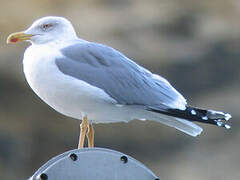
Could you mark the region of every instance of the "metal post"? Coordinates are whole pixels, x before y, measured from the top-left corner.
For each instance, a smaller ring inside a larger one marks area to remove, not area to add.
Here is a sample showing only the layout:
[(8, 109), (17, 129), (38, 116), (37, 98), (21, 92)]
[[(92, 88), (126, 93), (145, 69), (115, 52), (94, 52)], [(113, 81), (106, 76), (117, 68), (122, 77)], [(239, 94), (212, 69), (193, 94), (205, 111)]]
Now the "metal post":
[(37, 170), (34, 174), (29, 180), (160, 180), (154, 173), (141, 163), (131, 157), (120, 152), (102, 148), (83, 148), (81, 149), (77, 149), (66, 152), (55, 157), (50, 160)]

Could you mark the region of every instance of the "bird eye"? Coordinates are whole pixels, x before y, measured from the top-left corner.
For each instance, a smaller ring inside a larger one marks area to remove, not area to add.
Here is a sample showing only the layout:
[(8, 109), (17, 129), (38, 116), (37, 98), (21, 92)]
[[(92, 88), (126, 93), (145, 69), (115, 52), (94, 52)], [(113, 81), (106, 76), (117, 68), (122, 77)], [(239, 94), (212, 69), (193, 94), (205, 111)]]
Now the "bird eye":
[(42, 27), (42, 29), (46, 30), (47, 29), (53, 25), (50, 24), (43, 24)]

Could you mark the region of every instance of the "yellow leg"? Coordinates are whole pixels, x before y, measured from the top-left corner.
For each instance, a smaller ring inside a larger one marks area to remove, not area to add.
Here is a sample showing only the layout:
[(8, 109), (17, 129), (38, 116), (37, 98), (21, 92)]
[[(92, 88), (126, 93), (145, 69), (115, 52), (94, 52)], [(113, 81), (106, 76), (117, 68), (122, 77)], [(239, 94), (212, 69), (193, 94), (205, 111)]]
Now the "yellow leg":
[(87, 134), (88, 140), (88, 147), (89, 147), (93, 148), (94, 146), (94, 129), (92, 124), (88, 124), (88, 130)]
[(82, 123), (80, 125), (80, 134), (78, 148), (79, 149), (84, 147), (84, 143), (87, 129), (88, 125), (88, 121), (86, 116), (84, 116), (82, 120)]

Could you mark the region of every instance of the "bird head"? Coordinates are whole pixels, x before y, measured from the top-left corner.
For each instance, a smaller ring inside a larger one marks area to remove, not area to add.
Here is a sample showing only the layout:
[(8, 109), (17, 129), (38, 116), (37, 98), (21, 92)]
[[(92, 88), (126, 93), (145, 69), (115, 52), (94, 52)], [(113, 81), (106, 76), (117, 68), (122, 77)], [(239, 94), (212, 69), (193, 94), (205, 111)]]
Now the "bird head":
[(50, 42), (56, 41), (57, 42), (76, 39), (77, 37), (74, 29), (71, 23), (66, 19), (62, 17), (48, 16), (49, 17), (44, 17), (37, 20), (26, 30), (24, 31), (10, 34), (7, 39), (7, 43), (16, 43), (22, 41), (29, 41), (33, 44), (44, 44)]

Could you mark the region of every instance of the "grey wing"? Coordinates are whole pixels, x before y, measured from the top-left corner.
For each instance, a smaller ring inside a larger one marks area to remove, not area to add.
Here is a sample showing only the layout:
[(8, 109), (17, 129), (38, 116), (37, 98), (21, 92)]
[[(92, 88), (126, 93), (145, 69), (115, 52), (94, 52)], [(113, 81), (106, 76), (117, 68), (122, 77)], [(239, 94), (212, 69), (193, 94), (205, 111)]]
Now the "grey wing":
[(76, 43), (61, 50), (63, 57), (56, 58), (55, 62), (60, 71), (67, 75), (71, 76), (84, 81), (94, 86), (102, 89), (120, 104), (138, 105), (142, 105), (153, 108), (164, 106), (170, 107), (171, 108), (184, 109), (186, 102), (182, 95), (175, 90), (165, 79), (157, 75), (155, 75), (138, 65), (116, 50), (107, 46), (95, 43), (87, 42), (83, 43)]

